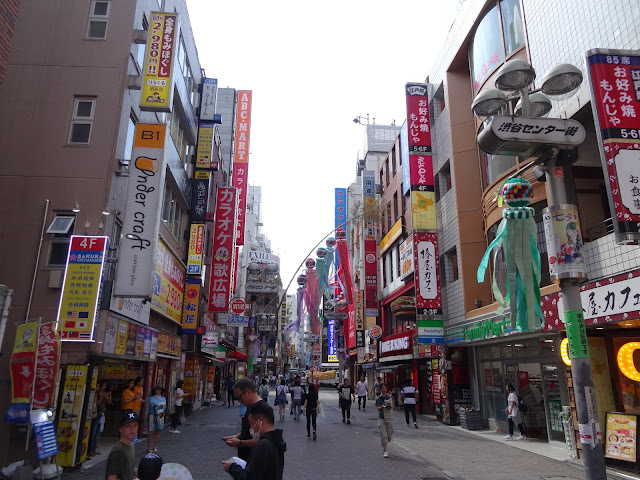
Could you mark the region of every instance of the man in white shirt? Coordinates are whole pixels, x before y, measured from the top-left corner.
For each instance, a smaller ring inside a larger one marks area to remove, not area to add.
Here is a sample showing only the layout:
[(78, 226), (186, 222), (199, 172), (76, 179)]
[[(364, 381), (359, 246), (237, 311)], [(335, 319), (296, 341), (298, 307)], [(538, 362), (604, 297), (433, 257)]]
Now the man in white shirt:
[(183, 380), (179, 380), (176, 382), (175, 399), (175, 411), (173, 416), (171, 425), (170, 429), (170, 433), (182, 433), (176, 428), (181, 421), (182, 417), (182, 406), (183, 402), (184, 392), (182, 388), (183, 384)]
[(362, 404), (362, 410), (366, 412), (366, 398), (368, 393), (368, 389), (365, 381), (365, 377), (361, 375), (359, 383), (357, 381), (356, 387), (358, 398), (358, 409), (361, 410), (361, 402)]
[(401, 401), (403, 401), (404, 405), (406, 424), (407, 428), (410, 426), (409, 421), (409, 413), (411, 413), (415, 429), (418, 429), (417, 421), (416, 416), (416, 402), (418, 395), (418, 391), (416, 387), (412, 385), (412, 379), (408, 378), (405, 385), (401, 388)]

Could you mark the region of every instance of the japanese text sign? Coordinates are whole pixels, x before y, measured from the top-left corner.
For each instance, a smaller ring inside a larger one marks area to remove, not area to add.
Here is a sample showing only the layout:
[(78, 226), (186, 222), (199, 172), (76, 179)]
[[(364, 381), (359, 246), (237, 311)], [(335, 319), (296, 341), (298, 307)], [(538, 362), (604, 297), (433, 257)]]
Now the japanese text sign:
[(200, 301), (201, 280), (198, 278), (189, 278), (186, 280), (185, 293), (185, 298), (182, 316), (182, 333), (196, 333), (196, 328), (198, 325), (198, 313)]
[(209, 183), (210, 175), (209, 171), (195, 170), (194, 177), (191, 181), (191, 206), (190, 217), (193, 222), (200, 222), (211, 221), (213, 216), (208, 214), (209, 202)]
[(410, 236), (400, 245), (399, 258), (401, 272), (400, 277), (402, 280), (414, 272), (414, 247), (413, 236)]
[(190, 228), (189, 244), (187, 264), (187, 273), (191, 275), (200, 275), (202, 272), (202, 266), (204, 251), (204, 246), (205, 228), (204, 224), (192, 224)]
[(174, 13), (151, 12), (147, 43), (146, 48), (142, 91), (140, 107), (143, 110), (153, 111), (170, 112), (172, 107), (172, 101), (173, 87), (172, 78), (175, 49), (175, 41), (177, 37), (178, 15)]
[(58, 330), (63, 341), (93, 341), (94, 327), (101, 292), (103, 271), (109, 237), (81, 236), (72, 236), (67, 262), (58, 312)]
[(428, 84), (407, 83), (405, 86), (407, 113), (408, 141), (409, 151), (409, 155), (431, 154), (431, 137), (427, 90)]
[(364, 347), (365, 343), (365, 339), (364, 332), (365, 328), (364, 317), (364, 292), (361, 290), (355, 290), (355, 310), (354, 317), (355, 323), (356, 343), (355, 347)]
[(218, 312), (228, 312), (231, 289), (233, 284), (234, 260), (236, 224), (237, 220), (236, 212), (237, 206), (237, 190), (231, 186), (224, 188), (218, 188), (217, 193), (215, 220), (215, 226), (213, 238), (213, 255), (210, 270), (210, 280), (209, 311)]
[(587, 52), (587, 66), (591, 87), (592, 104), (609, 198), (613, 223), (617, 242), (640, 243), (640, 131), (640, 55), (631, 51), (605, 50), (596, 49)]
[(181, 323), (181, 318), (183, 302), (185, 279), (185, 269), (180, 262), (169, 249), (162, 239), (158, 239), (156, 247), (154, 275), (151, 299), (151, 308), (157, 312), (164, 315), (177, 323)]
[(31, 396), (31, 389), (34, 378), (35, 362), (38, 326), (38, 322), (28, 322), (17, 326), (16, 335), (11, 360), (11, 367), (10, 371), (11, 377), (12, 394), (11, 403), (29, 403)]
[(238, 93), (238, 99), (236, 113), (236, 124), (234, 150), (234, 164), (239, 163), (248, 163), (249, 159), (249, 149), (250, 131), (251, 119), (252, 97), (252, 91), (240, 90)]
[(338, 362), (337, 352), (336, 331), (336, 321), (329, 319), (328, 322), (328, 337), (327, 352), (328, 356), (326, 361), (330, 363)]
[(218, 81), (214, 78), (203, 78), (202, 91), (200, 115), (200, 121), (207, 121), (215, 123), (220, 123), (215, 121), (215, 114), (217, 97)]
[(236, 239), (236, 245), (244, 245), (244, 231), (246, 212), (247, 185), (248, 177), (248, 163), (234, 163), (233, 168), (232, 186), (237, 189), (238, 195), (237, 218), (238, 216)]
[(347, 195), (346, 188), (335, 188), (335, 229), (343, 228), (346, 222), (347, 214), (347, 201), (346, 199)]
[(377, 255), (376, 253), (377, 249), (376, 240), (364, 240), (364, 249), (365, 263), (364, 267), (365, 279), (365, 315), (376, 316), (378, 313), (378, 306)]
[(408, 128), (406, 120), (401, 128), (400, 135), (400, 143), (401, 147), (400, 152), (402, 167), (402, 190), (403, 196), (407, 194), (411, 187), (409, 146), (408, 139)]
[(547, 207), (543, 211), (543, 219), (549, 263), (549, 270), (552, 279), (567, 278), (586, 278), (587, 270), (586, 263), (584, 259), (584, 247), (577, 209), (572, 205)]
[(198, 130), (198, 142), (197, 146), (195, 167), (197, 168), (206, 169), (213, 168), (212, 163), (213, 138), (214, 136), (214, 123), (200, 122)]
[(78, 439), (80, 433), (81, 423), (80, 419), (85, 401), (85, 392), (87, 387), (88, 375), (88, 365), (68, 365), (66, 368), (66, 373), (61, 391), (62, 400), (58, 412), (57, 434), (60, 451), (57, 458), (58, 465), (63, 466), (74, 466), (76, 463), (76, 453), (81, 443)]
[(433, 315), (442, 313), (442, 306), (440, 280), (438, 248), (437, 237), (436, 233), (424, 233), (414, 232), (414, 259), (416, 272), (415, 277), (416, 305), (418, 315)]
[(55, 329), (55, 323), (46, 323), (41, 325), (39, 331), (37, 350), (37, 358), (35, 370), (35, 382), (34, 395), (32, 405), (33, 408), (44, 408), (52, 406), (56, 387), (55, 382), (58, 370), (60, 357), (60, 345), (58, 333)]

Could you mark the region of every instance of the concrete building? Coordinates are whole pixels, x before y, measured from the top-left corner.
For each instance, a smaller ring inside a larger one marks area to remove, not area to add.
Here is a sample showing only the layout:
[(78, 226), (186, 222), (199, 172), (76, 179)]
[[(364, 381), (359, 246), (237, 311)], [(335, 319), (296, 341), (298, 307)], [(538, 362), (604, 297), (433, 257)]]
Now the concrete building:
[(0, 89), (4, 82), (4, 78), (14, 31), (20, 7), (20, 0), (3, 0), (0, 3)]

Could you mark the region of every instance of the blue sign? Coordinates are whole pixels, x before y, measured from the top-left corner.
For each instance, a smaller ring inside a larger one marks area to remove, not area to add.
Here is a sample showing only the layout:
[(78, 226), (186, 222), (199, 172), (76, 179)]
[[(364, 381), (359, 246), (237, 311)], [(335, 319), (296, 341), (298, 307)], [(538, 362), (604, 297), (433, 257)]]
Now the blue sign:
[(36, 445), (38, 452), (38, 458), (41, 459), (57, 455), (58, 451), (54, 424), (51, 420), (46, 422), (38, 423), (33, 426), (34, 430), (34, 434), (36, 441)]
[(335, 188), (335, 227), (336, 229), (340, 228), (344, 229), (347, 217), (347, 204), (346, 200), (347, 196), (347, 188)]
[(330, 363), (334, 363), (338, 362), (337, 354), (336, 337), (336, 321), (329, 319), (328, 322), (328, 338), (327, 361)]
[(408, 129), (406, 121), (401, 128), (400, 135), (401, 150), (400, 155), (402, 166), (402, 188), (403, 196), (407, 194), (411, 188), (410, 169), (409, 147), (408, 140)]

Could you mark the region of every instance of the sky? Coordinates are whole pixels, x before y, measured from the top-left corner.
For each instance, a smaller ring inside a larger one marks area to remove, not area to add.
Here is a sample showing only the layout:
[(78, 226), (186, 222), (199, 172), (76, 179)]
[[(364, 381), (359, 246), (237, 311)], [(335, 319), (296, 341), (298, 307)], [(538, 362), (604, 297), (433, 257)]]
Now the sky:
[[(356, 160), (363, 157), (364, 126), (353, 123), (354, 117), (370, 115), (370, 123), (402, 125), (406, 117), (404, 83), (425, 81), (459, 8), (458, 0), (419, 0), (369, 1), (352, 0), (313, 2), (283, 0), (279, 2), (244, 0), (186, 0), (201, 65), (208, 77), (217, 78), (219, 87), (253, 90), (249, 169), (249, 184), (262, 186), (262, 230), (271, 241), (272, 249), (281, 258), (281, 278), (285, 287), (296, 274), (298, 267), (315, 247), (332, 229), (334, 224), (334, 188), (348, 186), (356, 180)], [(297, 286), (293, 280), (289, 293)]]

